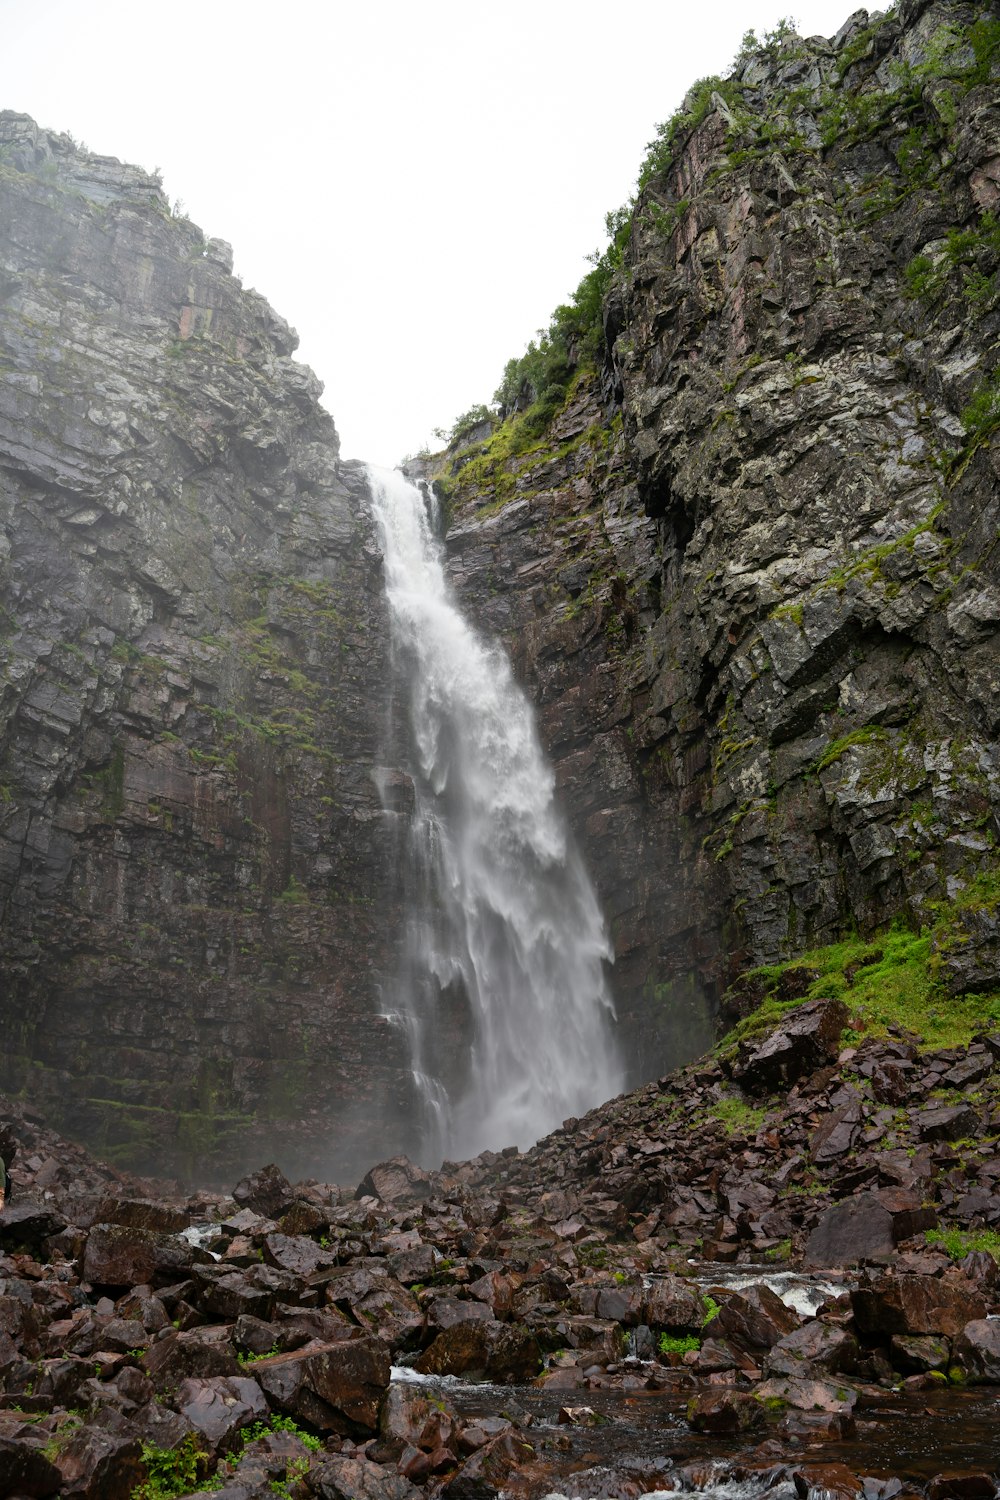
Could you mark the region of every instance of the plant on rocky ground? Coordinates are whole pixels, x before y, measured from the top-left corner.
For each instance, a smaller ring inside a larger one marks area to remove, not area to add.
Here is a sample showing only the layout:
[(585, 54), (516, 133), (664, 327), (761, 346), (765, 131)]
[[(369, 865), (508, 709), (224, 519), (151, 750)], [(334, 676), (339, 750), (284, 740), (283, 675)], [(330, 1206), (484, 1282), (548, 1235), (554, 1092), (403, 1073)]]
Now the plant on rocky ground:
[(994, 1230), (966, 1231), (954, 1228), (943, 1230), (929, 1230), (924, 1234), (928, 1244), (942, 1246), (954, 1260), (961, 1260), (969, 1253), (975, 1251), (985, 1251), (1000, 1263), (1000, 1232)]
[(213, 1490), (221, 1487), (221, 1480), (199, 1480), (199, 1470), (204, 1471), (206, 1456), (190, 1433), (173, 1449), (163, 1449), (148, 1441), (142, 1444), (141, 1459), (147, 1471), (147, 1479), (132, 1491), (131, 1500), (167, 1500), (188, 1494), (197, 1489)]
[(661, 1353), (668, 1354), (673, 1353), (680, 1354), (700, 1348), (700, 1340), (696, 1335), (680, 1336), (675, 1336), (664, 1333), (660, 1333), (658, 1340), (658, 1347)]

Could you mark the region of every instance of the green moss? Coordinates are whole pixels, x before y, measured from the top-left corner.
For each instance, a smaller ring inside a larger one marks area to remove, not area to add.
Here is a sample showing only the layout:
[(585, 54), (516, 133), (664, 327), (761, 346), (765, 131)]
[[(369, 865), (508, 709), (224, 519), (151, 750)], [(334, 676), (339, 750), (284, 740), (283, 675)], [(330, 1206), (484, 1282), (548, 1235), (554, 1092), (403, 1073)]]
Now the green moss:
[(767, 1106), (759, 1107), (751, 1106), (741, 1099), (733, 1097), (721, 1100), (711, 1106), (707, 1112), (711, 1117), (719, 1120), (728, 1136), (739, 1135), (754, 1136), (762, 1126), (769, 1111)]
[[(929, 927), (917, 933), (898, 925), (869, 940), (852, 938), (804, 953), (798, 959), (753, 970), (746, 978), (755, 979), (765, 994), (761, 1005), (721, 1040), (718, 1051), (730, 1056), (739, 1045), (770, 1034), (789, 1011), (812, 999), (842, 998), (849, 1007), (855, 1024), (871, 1034), (886, 1035), (890, 1026), (900, 1026), (912, 1033), (924, 1049), (965, 1046), (977, 1032), (1000, 1023), (1000, 991), (950, 998), (939, 977), (940, 955), (950, 944), (965, 941), (961, 916), (981, 904), (996, 911), (1000, 886), (996, 871), (981, 875), (954, 901), (940, 904)], [(774, 997), (795, 973), (801, 973), (804, 991), (799, 999), (784, 1002)]]
[(660, 1352), (664, 1354), (683, 1354), (689, 1351), (700, 1349), (701, 1340), (695, 1335), (681, 1336), (675, 1336), (665, 1333), (660, 1333), (658, 1340), (658, 1347)]
[(944, 1230), (928, 1230), (925, 1234), (927, 1244), (942, 1246), (954, 1260), (961, 1260), (971, 1252), (986, 1252), (1000, 1263), (1000, 1232), (993, 1230), (985, 1230), (968, 1232), (953, 1228)]
[(877, 726), (863, 726), (831, 742), (821, 757), (816, 761), (814, 769), (819, 772), (833, 764), (854, 746), (886, 741), (888, 737), (885, 730)]

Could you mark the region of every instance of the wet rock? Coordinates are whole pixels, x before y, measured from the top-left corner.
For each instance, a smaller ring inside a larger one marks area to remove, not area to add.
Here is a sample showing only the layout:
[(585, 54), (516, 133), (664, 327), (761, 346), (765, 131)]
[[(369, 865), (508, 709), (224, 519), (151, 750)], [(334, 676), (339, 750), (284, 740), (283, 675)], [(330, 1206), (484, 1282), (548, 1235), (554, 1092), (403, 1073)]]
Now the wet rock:
[(942, 1470), (932, 1478), (927, 1489), (928, 1500), (994, 1500), (996, 1493), (995, 1477), (984, 1470), (962, 1469)]
[(950, 1345), (948, 1339), (894, 1334), (890, 1342), (890, 1359), (894, 1368), (908, 1375), (947, 1370), (950, 1360)]
[(855, 1264), (860, 1261), (887, 1258), (892, 1252), (896, 1242), (893, 1216), (874, 1194), (862, 1194), (835, 1204), (824, 1212), (809, 1237), (804, 1250), (804, 1264), (808, 1267), (837, 1267)]
[(129, 1500), (132, 1492), (145, 1477), (146, 1471), (141, 1459), (141, 1445), (135, 1437), (114, 1434), (96, 1426), (85, 1426), (59, 1447), (53, 1462), (61, 1475), (62, 1494), (85, 1500)]
[(401, 1474), (394, 1473), (362, 1457), (350, 1455), (333, 1455), (310, 1474), (310, 1488), (322, 1500), (417, 1500), (421, 1492)]
[(782, 1085), (787, 1086), (836, 1057), (840, 1048), (840, 1037), (848, 1019), (846, 1006), (838, 1000), (816, 1000), (792, 1012), (765, 1041), (744, 1050), (732, 1069), (732, 1077), (751, 1093), (772, 1092)]
[(705, 1393), (692, 1399), (687, 1408), (687, 1421), (694, 1431), (716, 1434), (728, 1434), (741, 1433), (763, 1425), (765, 1418), (764, 1408), (758, 1400), (746, 1393), (729, 1390), (718, 1390)]
[(364, 1337), (337, 1344), (310, 1347), (255, 1362), (253, 1375), (271, 1401), (282, 1411), (320, 1430), (353, 1435), (372, 1435), (377, 1429), (380, 1406), (389, 1385), (390, 1371), (388, 1350), (380, 1338)]
[(186, 1377), (209, 1378), (224, 1376), (238, 1376), (241, 1372), (230, 1339), (230, 1330), (227, 1326), (210, 1327), (184, 1331), (171, 1331), (155, 1341), (143, 1356), (142, 1365), (158, 1392), (172, 1390)]
[(95, 1223), (110, 1224), (168, 1234), (178, 1234), (188, 1226), (191, 1220), (190, 1213), (175, 1206), (151, 1199), (128, 1198), (117, 1196), (106, 1196), (100, 1203), (93, 1218)]
[(268, 1416), (268, 1406), (260, 1387), (254, 1379), (241, 1377), (189, 1378), (179, 1382), (174, 1400), (177, 1409), (186, 1420), (203, 1435), (210, 1449), (217, 1452), (230, 1450), (242, 1427)]
[(982, 1297), (967, 1283), (931, 1277), (930, 1276), (883, 1277), (874, 1282), (863, 1284), (850, 1293), (856, 1326), (862, 1335), (935, 1334), (952, 1337), (960, 1333), (967, 1322), (985, 1316), (986, 1305)]
[(955, 1339), (953, 1347), (953, 1357), (971, 1383), (1000, 1383), (1000, 1319), (977, 1318), (966, 1323)]
[(0, 1219), (0, 1245), (8, 1250), (22, 1247), (33, 1252), (39, 1251), (48, 1238), (58, 1234), (66, 1228), (66, 1220), (49, 1205), (27, 1198), (7, 1203)]
[(210, 1257), (179, 1238), (142, 1229), (116, 1225), (96, 1225), (88, 1235), (81, 1272), (83, 1279), (99, 1286), (130, 1287), (141, 1285), (164, 1286), (184, 1275), (196, 1261), (209, 1262)]
[(373, 1196), (387, 1203), (418, 1201), (430, 1195), (430, 1175), (414, 1164), (403, 1154), (370, 1168), (357, 1190), (357, 1197)]
[(10, 1496), (24, 1496), (39, 1500), (56, 1493), (63, 1481), (62, 1473), (35, 1445), (23, 1439), (0, 1436), (0, 1493)]
[(957, 1140), (974, 1133), (977, 1119), (975, 1110), (970, 1106), (963, 1105), (951, 1106), (942, 1105), (921, 1111), (917, 1119), (917, 1124), (921, 1141), (944, 1141)]
[(505, 1432), (494, 1438), (463, 1462), (453, 1475), (444, 1480), (438, 1493), (450, 1500), (491, 1500), (517, 1470), (534, 1457), (534, 1451), (531, 1445), (517, 1433)]
[(831, 1414), (851, 1414), (857, 1401), (857, 1392), (848, 1386), (815, 1379), (773, 1377), (759, 1385), (755, 1392), (755, 1398), (769, 1406), (787, 1405), (803, 1411), (815, 1411)]
[(277, 1219), (291, 1208), (296, 1198), (291, 1185), (276, 1164), (272, 1163), (242, 1178), (234, 1187), (232, 1195), (237, 1204), (269, 1219)]
[(771, 1347), (765, 1359), (764, 1366), (768, 1375), (781, 1375), (801, 1378), (809, 1376), (853, 1371), (857, 1368), (858, 1352), (857, 1340), (846, 1330), (813, 1320), (787, 1334)]
[(705, 1337), (718, 1339), (721, 1335), (729, 1342), (744, 1350), (757, 1350), (768, 1349), (799, 1326), (799, 1317), (768, 1287), (763, 1284), (746, 1288), (743, 1293), (733, 1293), (728, 1296), (713, 1319), (704, 1326)]

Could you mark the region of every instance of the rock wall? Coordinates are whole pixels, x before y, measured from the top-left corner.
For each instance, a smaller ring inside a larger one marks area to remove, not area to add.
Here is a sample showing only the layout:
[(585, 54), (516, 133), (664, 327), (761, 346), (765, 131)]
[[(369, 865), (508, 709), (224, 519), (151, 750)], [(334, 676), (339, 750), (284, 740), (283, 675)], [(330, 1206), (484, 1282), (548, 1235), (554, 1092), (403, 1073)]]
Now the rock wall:
[(88, 154), (10, 113), (0, 115), (0, 955), (0, 1077), (60, 1125), (121, 1162), (210, 1178), (279, 1150), (296, 1171), (352, 1172), (394, 1137), (368, 1131), (408, 1104), (408, 1063), (377, 1013), (379, 977), (391, 967), (399, 897), (394, 860), (397, 814), (381, 811), (379, 779), (405, 814), (406, 778), (375, 775), (389, 699), (381, 561), (359, 473), (338, 464), (338, 440), (313, 373), (292, 361), (296, 334), (232, 274), (230, 249), (171, 212), (156, 181), (137, 169)]
[[(1000, 340), (1000, 108), (997, 7), (911, 1), (883, 18), (858, 11), (833, 40), (775, 37), (732, 75), (694, 90), (634, 209), (628, 255), (604, 309), (608, 351), (600, 376), (582, 376), (542, 445), (502, 460), (498, 444), (471, 444), (434, 466), (452, 497), (450, 544), (455, 582), (486, 625), (503, 630), (539, 702), (541, 731), (558, 764), (565, 797), (604, 898), (620, 960), (615, 983), (638, 1079), (691, 1055), (721, 989), (741, 965), (771, 962), (858, 928), (869, 934), (897, 917), (917, 924), (972, 880), (993, 878), (1000, 797), (997, 502), (997, 347)], [(970, 950), (942, 955), (958, 990), (1000, 985), (994, 885), (983, 932), (970, 933)]]

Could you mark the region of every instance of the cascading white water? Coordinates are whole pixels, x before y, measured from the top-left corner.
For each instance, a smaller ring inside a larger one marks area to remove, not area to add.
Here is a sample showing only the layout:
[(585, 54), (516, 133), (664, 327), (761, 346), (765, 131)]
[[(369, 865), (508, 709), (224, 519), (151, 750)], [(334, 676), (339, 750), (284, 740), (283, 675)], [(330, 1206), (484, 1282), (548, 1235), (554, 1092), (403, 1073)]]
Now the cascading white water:
[[(602, 967), (612, 956), (598, 902), (554, 801), (554, 776), (540, 748), (530, 705), (515, 681), (505, 652), (473, 631), (451, 598), (424, 496), (402, 473), (369, 467), (369, 481), (382, 538), (396, 668), (408, 694), (416, 792), (412, 848), (417, 878), (413, 881), (406, 956), (395, 1002), (395, 1017), (408, 1031), (414, 1074), (426, 1108), (426, 1156), (467, 1156), (513, 1144), (525, 1147), (559, 1124), (619, 1092), (624, 1083), (611, 1027), (613, 1010)], [(459, 1076), (445, 1080), (435, 1060), (447, 1050), (438, 1031), (454, 1014), (456, 994), (467, 1020), (469, 1054)]]

